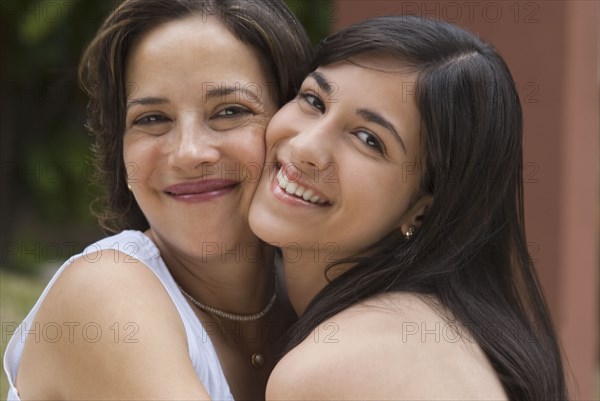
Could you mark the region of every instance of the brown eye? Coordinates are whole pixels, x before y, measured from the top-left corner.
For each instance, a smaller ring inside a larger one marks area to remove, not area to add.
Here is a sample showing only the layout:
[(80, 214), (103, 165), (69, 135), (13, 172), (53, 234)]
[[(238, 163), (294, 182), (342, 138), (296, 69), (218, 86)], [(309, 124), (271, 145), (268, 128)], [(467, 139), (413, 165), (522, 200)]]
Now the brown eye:
[(378, 138), (374, 135), (368, 132), (364, 131), (360, 131), (356, 133), (356, 135), (359, 139), (369, 147), (381, 153), (383, 153), (383, 147), (381, 143)]
[(238, 117), (243, 115), (252, 114), (248, 109), (238, 106), (230, 106), (219, 111), (214, 118), (231, 118)]
[(140, 117), (135, 120), (132, 124), (132, 128), (139, 131), (152, 135), (162, 135), (169, 131), (171, 124), (172, 120), (169, 118), (161, 114), (148, 114)]
[(147, 115), (134, 121), (133, 125), (147, 125), (152, 124), (163, 123), (168, 121), (168, 119), (161, 115)]
[(300, 97), (307, 103), (311, 106), (317, 109), (321, 112), (325, 112), (325, 105), (323, 101), (317, 96), (310, 93), (300, 93)]

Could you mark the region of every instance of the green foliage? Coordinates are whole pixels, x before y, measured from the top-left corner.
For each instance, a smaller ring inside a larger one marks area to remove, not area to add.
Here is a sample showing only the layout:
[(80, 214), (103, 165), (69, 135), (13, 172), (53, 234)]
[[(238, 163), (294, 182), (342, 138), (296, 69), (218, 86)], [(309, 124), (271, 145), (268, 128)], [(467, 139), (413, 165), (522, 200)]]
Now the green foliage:
[(335, 3), (331, 0), (286, 0), (286, 3), (297, 16), (305, 27), (313, 44), (317, 44), (325, 37), (329, 35), (332, 24), (335, 23), (336, 13)]
[(86, 100), (77, 83), (77, 67), (81, 53), (115, 3), (109, 0), (74, 0), (62, 2), (46, 0), (3, 0), (0, 4), (0, 29), (3, 37), (2, 58), (10, 61), (1, 65), (1, 105), (0, 138), (2, 142), (2, 188), (1, 201), (2, 249), (1, 262), (5, 268), (32, 272), (49, 261), (29, 251), (45, 246), (49, 249), (55, 241), (88, 242), (98, 237), (95, 220), (90, 214), (89, 205), (92, 198), (88, 184), (91, 170), (88, 160), (91, 139), (84, 127)]
[[(2, 338), (0, 342), (0, 354), (3, 355), (10, 336), (16, 325), (20, 324), (26, 315), (33, 306), (43, 290), (46, 279), (40, 279), (29, 276), (22, 276), (5, 270), (0, 267), (0, 322)], [(8, 382), (3, 369), (0, 373), (0, 400), (5, 400), (8, 390)]]

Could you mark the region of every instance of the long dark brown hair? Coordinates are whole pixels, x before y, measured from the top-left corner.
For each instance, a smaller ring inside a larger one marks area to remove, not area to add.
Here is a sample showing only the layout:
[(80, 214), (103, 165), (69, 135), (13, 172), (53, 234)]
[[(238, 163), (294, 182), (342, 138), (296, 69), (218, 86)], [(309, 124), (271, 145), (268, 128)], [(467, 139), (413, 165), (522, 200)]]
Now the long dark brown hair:
[(422, 120), (422, 134), (425, 159), (421, 189), (433, 195), (434, 200), (420, 228), (408, 242), (400, 233), (392, 233), (375, 246), (376, 254), (337, 262), (352, 262), (355, 266), (331, 282), (312, 301), (292, 331), (288, 350), (294, 347), (322, 322), (361, 300), (386, 292), (408, 292), (434, 298), (442, 307), (448, 319), (454, 319), (467, 330), (488, 357), (510, 400), (565, 400), (567, 394), (560, 349), (547, 307), (540, 289), (526, 243), (523, 211), (522, 112), (514, 82), (505, 62), (491, 46), (469, 32), (450, 24), (413, 16), (397, 16), (372, 19), (355, 25), (329, 37), (320, 44), (313, 67), (323, 66), (359, 55), (384, 54), (397, 58), (399, 64), (417, 70), (416, 101)]
[(146, 230), (149, 225), (126, 185), (127, 172), (136, 166), (125, 166), (123, 159), (123, 138), (125, 122), (125, 107), (128, 89), (125, 80), (125, 67), (130, 47), (134, 40), (152, 28), (169, 21), (195, 15), (218, 18), (238, 39), (255, 50), (273, 81), (272, 94), (280, 107), (293, 97), (306, 73), (312, 57), (312, 48), (304, 28), (282, 0), (126, 0), (119, 5), (105, 21), (83, 55), (79, 70), (81, 86), (89, 97), (87, 127), (96, 139), (92, 149), (95, 157), (95, 173), (94, 180), (104, 190), (92, 207), (103, 230), (113, 233), (126, 229)]

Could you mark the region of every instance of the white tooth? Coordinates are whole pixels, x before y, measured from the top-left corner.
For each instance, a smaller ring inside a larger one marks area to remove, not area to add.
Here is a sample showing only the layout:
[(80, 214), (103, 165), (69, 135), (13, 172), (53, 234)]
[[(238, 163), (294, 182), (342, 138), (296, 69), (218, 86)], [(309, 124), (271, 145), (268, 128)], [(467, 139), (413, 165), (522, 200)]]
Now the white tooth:
[(285, 190), (285, 189), (288, 184), (287, 179), (286, 181), (280, 169), (280, 171), (277, 175), (278, 183), (279, 187)]
[(319, 200), (320, 199), (319, 196), (315, 195), (310, 198), (310, 202), (315, 203), (317, 203)]
[(305, 191), (302, 196), (304, 200), (310, 200), (310, 199), (314, 194), (315, 193), (311, 190), (309, 189)]
[(297, 184), (292, 182), (293, 183), (289, 183), (285, 189), (285, 191), (289, 194), (294, 194), (298, 186)]
[(306, 188), (299, 186), (295, 192), (295, 195), (301, 198), (306, 190)]

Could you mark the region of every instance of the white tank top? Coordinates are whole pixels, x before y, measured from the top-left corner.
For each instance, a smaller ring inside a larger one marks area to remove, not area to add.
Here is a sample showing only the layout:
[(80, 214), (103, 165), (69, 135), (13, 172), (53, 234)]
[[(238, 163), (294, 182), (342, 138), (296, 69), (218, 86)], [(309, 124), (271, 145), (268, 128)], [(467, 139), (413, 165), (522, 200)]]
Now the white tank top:
[(189, 356), (198, 377), (213, 400), (234, 400), (232, 396), (214, 347), (207, 333), (182, 294), (162, 259), (158, 248), (146, 235), (138, 231), (124, 231), (119, 234), (105, 238), (89, 246), (80, 254), (74, 256), (64, 263), (51, 280), (34, 306), (23, 322), (14, 333), (7, 347), (4, 357), (4, 367), (9, 383), (9, 388), (7, 400), (20, 400), (15, 384), (16, 377), (24, 346), (27, 330), (31, 330), (35, 316), (46, 295), (58, 277), (73, 260), (83, 256), (91, 255), (100, 250), (109, 249), (117, 250), (139, 260), (152, 270), (168, 292), (179, 313), (184, 325), (188, 342)]

